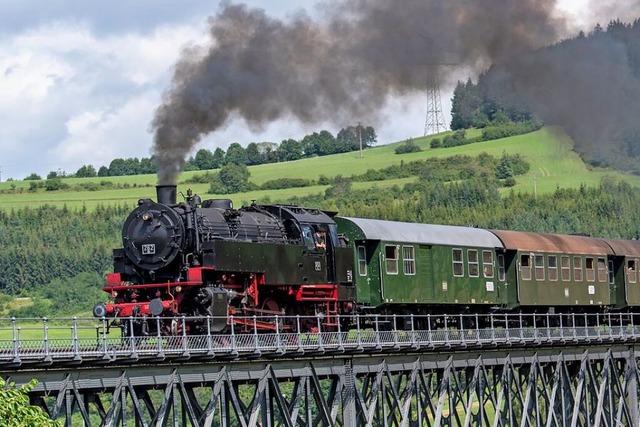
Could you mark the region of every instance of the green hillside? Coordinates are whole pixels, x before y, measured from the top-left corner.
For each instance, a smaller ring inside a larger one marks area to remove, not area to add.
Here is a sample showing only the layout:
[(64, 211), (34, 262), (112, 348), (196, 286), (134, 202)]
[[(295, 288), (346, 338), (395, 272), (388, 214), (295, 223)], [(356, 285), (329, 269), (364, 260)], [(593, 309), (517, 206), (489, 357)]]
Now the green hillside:
[[(402, 141), (365, 150), (361, 159), (359, 151), (329, 156), (309, 158), (291, 162), (266, 164), (250, 167), (251, 181), (259, 185), (277, 178), (304, 178), (317, 180), (321, 175), (328, 177), (357, 175), (371, 169), (378, 170), (395, 164), (433, 157), (445, 157), (455, 155), (476, 156), (483, 152), (499, 157), (505, 152), (510, 154), (519, 153), (532, 165), (529, 174), (516, 177), (515, 191), (533, 193), (535, 188), (538, 194), (550, 193), (557, 188), (576, 188), (583, 184), (587, 186), (597, 186), (603, 176), (611, 176), (625, 180), (635, 186), (640, 186), (640, 177), (610, 170), (588, 168), (572, 149), (574, 143), (562, 131), (547, 127), (533, 133), (450, 148), (429, 149), (430, 137), (423, 137), (413, 140), (422, 148), (422, 152), (397, 155), (394, 150)], [(113, 184), (111, 188), (94, 191), (47, 191), (29, 192), (30, 181), (0, 182), (0, 208), (7, 209), (47, 204), (72, 208), (84, 207), (91, 209), (98, 205), (134, 205), (140, 197), (155, 198), (156, 175), (143, 175), (102, 178), (69, 178), (64, 181), (73, 186), (83, 183), (108, 181)], [(180, 177), (179, 190), (184, 191), (190, 187), (203, 198), (231, 198), (236, 206), (255, 200), (272, 202), (298, 196), (321, 193), (329, 186), (317, 185), (308, 187), (277, 190), (264, 190), (228, 195), (208, 194), (209, 184), (184, 184), (185, 179), (204, 172), (184, 172)], [(379, 188), (405, 184), (413, 179), (353, 183), (356, 190), (366, 190), (374, 186)], [(467, 131), (468, 138), (478, 135), (479, 131)]]

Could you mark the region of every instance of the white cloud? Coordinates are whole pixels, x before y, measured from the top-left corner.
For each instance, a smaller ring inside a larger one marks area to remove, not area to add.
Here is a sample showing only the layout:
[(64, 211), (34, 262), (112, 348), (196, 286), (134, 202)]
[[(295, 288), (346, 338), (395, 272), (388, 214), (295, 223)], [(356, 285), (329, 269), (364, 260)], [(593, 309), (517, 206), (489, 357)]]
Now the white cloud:
[(112, 159), (120, 157), (149, 157), (149, 137), (146, 127), (141, 124), (149, 123), (153, 111), (158, 101), (158, 92), (148, 91), (130, 99), (121, 105), (108, 109), (98, 109), (82, 112), (70, 118), (66, 123), (67, 137), (47, 152), (48, 156), (59, 159), (62, 164), (70, 165), (75, 164), (75, 169), (69, 169), (68, 172), (75, 172), (80, 165), (91, 164), (97, 168), (103, 165), (107, 167)]
[[(148, 125), (161, 94), (170, 80), (171, 68), (183, 47), (188, 43), (203, 38), (203, 27), (191, 25), (163, 25), (146, 34), (129, 33), (95, 35), (86, 24), (75, 22), (54, 22), (0, 40), (0, 121), (0, 147), (3, 153), (0, 163), (5, 177), (21, 178), (34, 171), (43, 175), (52, 170), (63, 169), (70, 172), (87, 163), (105, 163), (116, 157), (148, 157), (151, 143)], [(33, 152), (46, 153), (45, 156), (34, 156)]]

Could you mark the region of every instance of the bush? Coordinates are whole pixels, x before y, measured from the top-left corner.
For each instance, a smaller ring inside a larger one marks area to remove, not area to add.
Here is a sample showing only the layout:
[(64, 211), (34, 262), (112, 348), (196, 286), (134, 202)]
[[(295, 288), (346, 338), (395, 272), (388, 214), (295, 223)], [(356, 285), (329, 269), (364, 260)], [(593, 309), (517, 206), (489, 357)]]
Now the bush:
[(184, 181), (184, 183), (191, 184), (203, 184), (210, 183), (217, 177), (217, 173), (205, 172), (207, 173), (201, 174), (195, 174), (189, 178)]
[(516, 181), (514, 177), (509, 177), (505, 179), (504, 178), (503, 185), (506, 187), (512, 187), (516, 185)]
[(41, 178), (38, 174), (34, 173), (32, 173), (29, 175), (24, 179), (25, 181), (30, 180), (41, 180)]
[(93, 182), (85, 182), (78, 185), (81, 190), (90, 191), (99, 191), (101, 186), (97, 183)]
[(433, 138), (430, 143), (430, 147), (433, 148), (440, 148), (442, 145), (442, 141), (438, 138)]
[(259, 189), (257, 185), (249, 182), (250, 173), (246, 165), (242, 165), (230, 163), (223, 166), (218, 173), (213, 175), (212, 181), (210, 187), (210, 192), (220, 194), (230, 194), (249, 191)]
[(483, 130), (481, 139), (484, 141), (493, 140), (532, 132), (542, 128), (542, 123), (535, 121), (527, 121), (516, 123), (511, 122), (497, 125), (492, 125), (485, 128)]
[(409, 153), (418, 152), (422, 151), (420, 147), (410, 138), (404, 142), (404, 144), (396, 148), (395, 151), (396, 154), (404, 154)]
[(444, 137), (442, 147), (453, 147), (458, 146), (465, 145), (469, 143), (466, 138), (466, 134), (465, 130), (458, 130), (452, 135), (448, 135)]
[(18, 308), (11, 309), (9, 312), (9, 317), (24, 318), (34, 318), (49, 317), (53, 315), (51, 304), (49, 301), (38, 298), (33, 298), (32, 303), (34, 304), (25, 306)]
[(325, 197), (330, 198), (343, 196), (347, 195), (351, 192), (352, 184), (351, 180), (340, 175), (339, 175), (334, 178), (332, 186), (325, 190)]
[(281, 189), (294, 188), (305, 187), (313, 185), (314, 183), (312, 180), (300, 178), (281, 178), (279, 179), (271, 180), (264, 183), (259, 187), (264, 190), (275, 189)]
[(28, 384), (18, 387), (13, 383), (7, 383), (5, 379), (0, 378), (0, 424), (5, 426), (18, 427), (31, 427), (35, 426), (42, 427), (59, 427), (62, 423), (50, 419), (46, 412), (41, 408), (34, 405), (30, 405), (29, 392), (33, 390), (37, 384), (37, 380), (32, 379)]
[(331, 184), (331, 180), (325, 175), (320, 175), (320, 176), (317, 181), (318, 185), (327, 185)]

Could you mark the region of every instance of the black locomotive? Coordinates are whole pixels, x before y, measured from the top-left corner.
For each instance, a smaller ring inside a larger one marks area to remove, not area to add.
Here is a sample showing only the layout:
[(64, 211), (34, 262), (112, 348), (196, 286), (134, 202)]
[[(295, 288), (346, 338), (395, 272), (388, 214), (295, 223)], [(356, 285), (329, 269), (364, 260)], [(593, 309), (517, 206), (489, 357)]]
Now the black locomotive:
[[(352, 278), (353, 255), (343, 240), (339, 239), (336, 225), (330, 213), (293, 206), (252, 206), (234, 209), (230, 200), (202, 200), (189, 190), (184, 202), (176, 203), (176, 186), (157, 186), (157, 202), (141, 198), (137, 207), (126, 219), (122, 230), (123, 247), (113, 250), (114, 273), (108, 275), (105, 290), (112, 295), (109, 304), (98, 303), (94, 308), (94, 316), (113, 317), (127, 334), (180, 334), (182, 322), (162, 322), (159, 332), (157, 322), (147, 322), (150, 316), (211, 318), (208, 322), (188, 321), (189, 333), (225, 330), (228, 326), (228, 317), (236, 316), (235, 324), (246, 322), (247, 316), (257, 316), (261, 319), (283, 314), (322, 315), (328, 327), (337, 313), (348, 311), (347, 304), (356, 298)], [(259, 320), (258, 327), (267, 330), (274, 329), (274, 322)]]

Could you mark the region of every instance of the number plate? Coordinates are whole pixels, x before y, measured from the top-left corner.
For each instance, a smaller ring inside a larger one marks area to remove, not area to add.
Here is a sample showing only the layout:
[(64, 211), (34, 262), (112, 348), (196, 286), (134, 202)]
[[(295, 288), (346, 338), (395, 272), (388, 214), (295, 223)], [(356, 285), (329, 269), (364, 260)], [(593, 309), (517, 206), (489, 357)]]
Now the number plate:
[(145, 255), (152, 255), (156, 253), (156, 249), (155, 244), (143, 244), (142, 247), (142, 254)]

